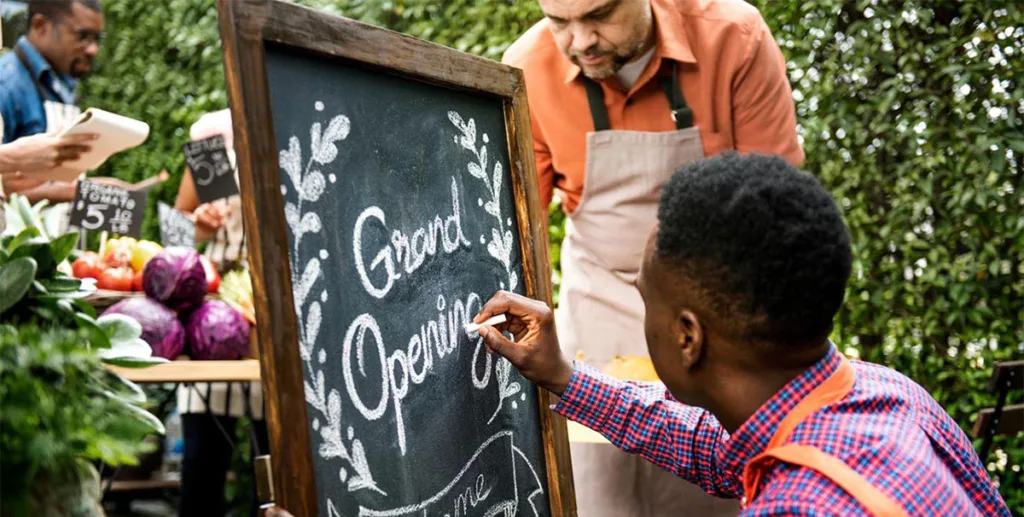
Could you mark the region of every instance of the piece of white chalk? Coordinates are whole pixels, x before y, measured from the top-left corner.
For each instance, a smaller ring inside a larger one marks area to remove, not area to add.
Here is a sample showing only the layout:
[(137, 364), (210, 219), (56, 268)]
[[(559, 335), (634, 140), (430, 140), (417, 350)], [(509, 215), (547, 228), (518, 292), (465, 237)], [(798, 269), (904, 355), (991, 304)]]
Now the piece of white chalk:
[(464, 330), (467, 334), (471, 333), (478, 332), (481, 327), (494, 325), (506, 322), (506, 316), (503, 314), (499, 314), (501, 315), (494, 316), (488, 319), (481, 323), (472, 323), (464, 325)]

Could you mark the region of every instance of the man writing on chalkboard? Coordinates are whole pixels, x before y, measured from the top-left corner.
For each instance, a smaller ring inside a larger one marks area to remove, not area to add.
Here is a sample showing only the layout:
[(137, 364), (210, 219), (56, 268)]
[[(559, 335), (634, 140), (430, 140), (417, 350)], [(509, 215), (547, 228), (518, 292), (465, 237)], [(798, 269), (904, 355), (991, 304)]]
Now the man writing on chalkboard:
[[(643, 305), (634, 283), (646, 234), (654, 224), (658, 190), (677, 167), (730, 149), (780, 155), (798, 166), (805, 158), (797, 138), (794, 108), (783, 56), (758, 11), (740, 0), (538, 0), (546, 18), (529, 30), (506, 52), (503, 62), (523, 69), (528, 91), (541, 200), (546, 206), (556, 189), (568, 219), (561, 257), (563, 275), (556, 318), (563, 348), (602, 369), (617, 356), (645, 356), (642, 329)], [(708, 498), (696, 487), (654, 469), (603, 444), (571, 444), (580, 514), (589, 517), (640, 517), (664, 515), (735, 515), (736, 505)], [(665, 503), (648, 512), (645, 503), (655, 496)]]
[[(656, 226), (648, 240), (637, 284), (644, 301), (646, 344), (663, 384), (620, 381), (562, 355), (551, 310), (543, 303), (502, 291), (485, 304), (475, 322), (503, 313), (508, 322), (480, 331), (490, 350), (507, 358), (524, 376), (562, 397), (553, 410), (601, 433), (615, 446), (644, 458), (720, 497), (745, 498), (744, 516), (983, 516), (1011, 515), (964, 432), (920, 386), (895, 371), (876, 365), (845, 359), (828, 337), (842, 302), (852, 263), (850, 239), (836, 204), (817, 180), (777, 157), (729, 154), (684, 167), (664, 187)], [(512, 332), (512, 342), (496, 330)]]

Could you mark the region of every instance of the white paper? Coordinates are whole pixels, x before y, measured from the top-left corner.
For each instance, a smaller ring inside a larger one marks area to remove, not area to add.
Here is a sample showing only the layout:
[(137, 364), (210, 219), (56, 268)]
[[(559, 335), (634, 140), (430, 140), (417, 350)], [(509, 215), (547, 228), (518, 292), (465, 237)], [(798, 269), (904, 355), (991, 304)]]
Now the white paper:
[(83, 154), (77, 161), (64, 163), (62, 167), (82, 171), (95, 169), (116, 153), (138, 146), (147, 139), (149, 132), (149, 125), (143, 122), (95, 108), (89, 108), (78, 117), (72, 125), (61, 132), (61, 136), (67, 135), (93, 133), (99, 135), (98, 139), (89, 143), (91, 150)]

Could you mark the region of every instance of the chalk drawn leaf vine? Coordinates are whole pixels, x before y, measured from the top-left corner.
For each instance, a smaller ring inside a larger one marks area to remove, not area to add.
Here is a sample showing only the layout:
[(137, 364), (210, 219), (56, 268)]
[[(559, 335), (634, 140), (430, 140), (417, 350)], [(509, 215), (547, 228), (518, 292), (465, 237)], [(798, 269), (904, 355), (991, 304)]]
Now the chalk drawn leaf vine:
[[(326, 350), (317, 347), (323, 309), (320, 301), (314, 300), (306, 304), (323, 271), (322, 261), (329, 257), (322, 251), (319, 257), (310, 258), (299, 273), (295, 263), (291, 266), (295, 308), (300, 327), (300, 355), (309, 373), (308, 379), (304, 381), (304, 394), (308, 405), (317, 411), (313, 426), (319, 433), (321, 442), (317, 451), (322, 459), (338, 459), (348, 464), (352, 471), (352, 475), (343, 467), (339, 468), (339, 477), (347, 486), (349, 491), (370, 490), (386, 495), (377, 485), (372, 475), (363, 446), (350, 427), (347, 437), (342, 432), (342, 410), (340, 393), (335, 388), (326, 393), (323, 366), (327, 358)], [(313, 123), (310, 129), (310, 157), (304, 166), (301, 142), (297, 136), (290, 136), (288, 148), (279, 152), (279, 164), (285, 173), (295, 194), (285, 204), (286, 221), (293, 236), (293, 257), (299, 257), (300, 243), (304, 235), (321, 233), (323, 225), (319, 215), (310, 209), (310, 205), (317, 202), (326, 190), (327, 183), (322, 172), (312, 168), (314, 164), (327, 165), (334, 161), (338, 154), (337, 142), (346, 138), (350, 131), (350, 121), (345, 115), (335, 115), (328, 123), (324, 131), (320, 122)], [(323, 111), (323, 104), (316, 102), (317, 112)], [(283, 186), (282, 193), (287, 195), (288, 189)]]
[[(488, 200), (482, 203), (484, 210), (496, 220), (497, 225), (491, 228), (491, 238), (486, 247), (489, 254), (503, 265), (508, 276), (508, 291), (514, 291), (518, 284), (518, 275), (512, 264), (513, 236), (510, 219), (507, 228), (501, 212), (501, 196), (504, 173), (502, 164), (496, 160), (493, 165), (492, 173), (488, 176), (488, 136), (484, 135), (482, 144), (477, 148), (477, 134), (475, 120), (470, 118), (467, 123), (458, 112), (448, 111), (448, 118), (462, 134), (453, 140), (463, 148), (473, 153), (477, 160), (468, 162), (467, 169), (471, 176), (480, 180), (484, 183), (490, 196)], [(495, 370), (499, 394), (498, 406), (488, 422), (490, 425), (500, 412), (505, 401), (521, 391), (521, 385), (516, 381), (512, 380), (510, 363), (504, 359), (498, 359), (495, 363)]]

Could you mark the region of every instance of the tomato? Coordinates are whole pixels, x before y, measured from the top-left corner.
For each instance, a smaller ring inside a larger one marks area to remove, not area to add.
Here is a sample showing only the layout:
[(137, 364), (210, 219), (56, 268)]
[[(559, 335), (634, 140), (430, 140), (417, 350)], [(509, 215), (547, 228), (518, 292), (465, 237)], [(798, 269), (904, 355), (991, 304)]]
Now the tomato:
[(140, 292), (144, 291), (143, 284), (143, 274), (141, 270), (137, 270), (133, 275), (132, 290), (135, 291)]
[(73, 275), (77, 278), (88, 278), (99, 279), (101, 274), (105, 268), (105, 266), (97, 253), (90, 251), (85, 251), (72, 265), (72, 269)]
[(132, 252), (130, 247), (123, 245), (108, 249), (103, 259), (104, 264), (109, 268), (113, 268), (130, 267), (132, 260)]
[(206, 277), (208, 284), (208, 293), (215, 293), (218, 291), (220, 282), (220, 276), (212, 262), (206, 255), (200, 255), (201, 262), (202, 262), (206, 273)]
[(132, 291), (134, 272), (128, 267), (118, 267), (116, 268), (109, 268), (103, 271), (97, 283), (98, 288), (119, 291)]
[(136, 271), (142, 271), (146, 263), (154, 256), (162, 250), (162, 245), (151, 241), (142, 240), (131, 246), (132, 253), (131, 266)]

